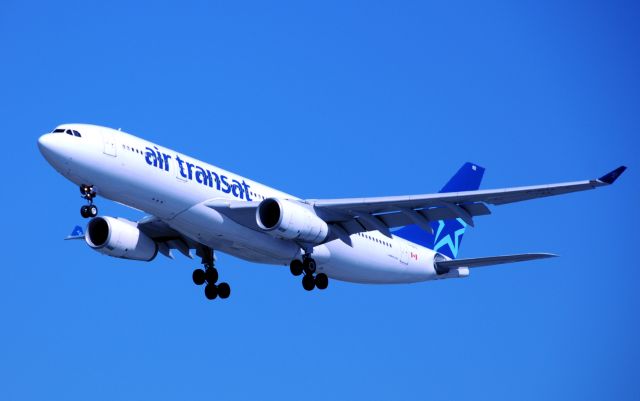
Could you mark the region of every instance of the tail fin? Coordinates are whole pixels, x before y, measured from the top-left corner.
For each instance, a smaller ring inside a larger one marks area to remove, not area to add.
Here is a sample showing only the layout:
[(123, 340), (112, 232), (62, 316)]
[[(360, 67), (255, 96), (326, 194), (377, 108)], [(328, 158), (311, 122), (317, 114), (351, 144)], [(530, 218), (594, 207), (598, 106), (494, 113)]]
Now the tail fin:
[[(417, 225), (412, 225), (406, 226), (394, 232), (395, 235), (417, 244), (439, 252), (451, 258), (456, 258), (460, 245), (461, 241), (467, 225), (462, 219), (455, 219), (453, 220), (444, 220), (431, 222), (431, 226), (433, 230), (434, 234), (429, 233), (423, 230)], [(480, 185), (485, 169), (475, 164), (467, 162), (456, 173), (444, 186), (440, 192), (453, 192), (470, 191), (479, 189)]]

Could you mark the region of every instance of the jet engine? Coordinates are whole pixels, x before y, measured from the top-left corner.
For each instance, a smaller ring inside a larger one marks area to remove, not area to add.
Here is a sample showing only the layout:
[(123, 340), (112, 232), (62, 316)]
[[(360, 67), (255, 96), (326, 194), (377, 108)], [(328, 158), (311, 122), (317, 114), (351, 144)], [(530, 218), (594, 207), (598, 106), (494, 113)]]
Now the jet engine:
[(294, 201), (285, 200), (274, 198), (267, 198), (261, 202), (256, 211), (256, 218), (258, 226), (263, 230), (276, 237), (318, 244), (322, 243), (327, 237), (329, 230), (327, 223), (315, 214), (312, 209), (305, 206)]
[(125, 219), (120, 219), (106, 216), (104, 217), (96, 217), (91, 220), (88, 225), (85, 240), (90, 247), (98, 252), (109, 256), (132, 260), (147, 261), (151, 261), (157, 255), (158, 249), (156, 242), (140, 231), (135, 223)]

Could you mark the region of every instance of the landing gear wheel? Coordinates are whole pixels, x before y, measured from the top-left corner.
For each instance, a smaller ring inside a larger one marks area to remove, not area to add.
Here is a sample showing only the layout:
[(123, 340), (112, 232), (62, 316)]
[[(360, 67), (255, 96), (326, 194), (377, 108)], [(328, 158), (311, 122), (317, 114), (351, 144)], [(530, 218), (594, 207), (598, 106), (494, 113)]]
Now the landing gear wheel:
[(97, 195), (95, 191), (93, 190), (93, 186), (82, 184), (80, 187), (80, 191), (82, 195), (82, 198), (86, 200), (88, 204), (81, 207), (81, 213), (82, 217), (87, 218), (92, 217), (96, 217), (98, 213), (98, 208), (93, 204), (93, 200)]
[(328, 286), (328, 279), (327, 275), (323, 273), (320, 273), (316, 275), (315, 280), (315, 285), (318, 289), (323, 290), (327, 288)]
[(213, 268), (209, 268), (205, 271), (205, 275), (206, 281), (210, 284), (215, 284), (217, 281), (219, 277), (217, 269), (212, 267)]
[(207, 299), (211, 300), (215, 299), (218, 295), (218, 289), (216, 285), (214, 284), (207, 284), (204, 291)]
[(314, 289), (315, 285), (315, 281), (313, 276), (309, 274), (303, 277), (302, 281), (302, 285), (305, 290), (310, 291)]
[(192, 276), (194, 284), (198, 285), (202, 285), (205, 283), (206, 279), (206, 274), (204, 270), (200, 269), (196, 269), (195, 271), (194, 269)]
[(218, 296), (222, 299), (227, 299), (230, 295), (231, 290), (229, 284), (225, 282), (221, 282), (217, 287)]
[(309, 275), (312, 275), (316, 270), (316, 264), (315, 260), (309, 257), (308, 257), (303, 260), (303, 268), (305, 272)]
[(303, 264), (300, 260), (296, 259), (294, 259), (290, 264), (290, 269), (291, 273), (295, 276), (300, 276), (303, 272)]

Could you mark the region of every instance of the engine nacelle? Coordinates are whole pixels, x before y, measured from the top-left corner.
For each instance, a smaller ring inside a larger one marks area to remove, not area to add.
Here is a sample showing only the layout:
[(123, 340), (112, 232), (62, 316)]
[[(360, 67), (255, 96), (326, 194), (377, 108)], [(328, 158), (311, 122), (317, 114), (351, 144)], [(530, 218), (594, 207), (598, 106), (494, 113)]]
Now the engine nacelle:
[(109, 256), (132, 260), (151, 261), (157, 255), (158, 249), (157, 243), (140, 231), (135, 223), (124, 219), (120, 219), (104, 216), (106, 217), (95, 217), (89, 222), (85, 239), (86, 243), (93, 249), (101, 253)]
[(258, 226), (272, 235), (276, 237), (318, 244), (322, 243), (327, 237), (329, 230), (327, 223), (319, 217), (310, 209), (293, 201), (283, 200), (275, 198), (269, 198), (262, 201), (258, 207), (256, 213), (256, 218)]

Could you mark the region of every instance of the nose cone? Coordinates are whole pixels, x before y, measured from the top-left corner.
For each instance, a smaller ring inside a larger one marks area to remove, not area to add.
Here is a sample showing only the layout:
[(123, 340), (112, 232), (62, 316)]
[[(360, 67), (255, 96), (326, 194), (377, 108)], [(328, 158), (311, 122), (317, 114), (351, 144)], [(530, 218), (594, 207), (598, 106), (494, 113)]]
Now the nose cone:
[(50, 152), (50, 150), (53, 146), (54, 138), (53, 139), (53, 134), (49, 133), (42, 135), (38, 140), (38, 146), (40, 151), (44, 156), (48, 152)]
[(67, 158), (64, 151), (64, 146), (62, 142), (65, 140), (64, 136), (50, 133), (41, 136), (38, 140), (38, 146), (41, 153), (50, 164), (56, 168), (58, 168), (64, 163)]

